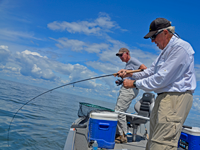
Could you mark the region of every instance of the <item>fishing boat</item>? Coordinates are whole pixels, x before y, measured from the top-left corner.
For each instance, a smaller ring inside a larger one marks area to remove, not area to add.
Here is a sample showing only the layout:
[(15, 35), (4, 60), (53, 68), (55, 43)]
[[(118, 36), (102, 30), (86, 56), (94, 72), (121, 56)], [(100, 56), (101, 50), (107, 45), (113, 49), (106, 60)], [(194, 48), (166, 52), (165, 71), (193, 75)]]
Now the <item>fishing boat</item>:
[[(98, 150), (145, 150), (146, 144), (148, 139), (149, 127), (149, 117), (155, 101), (155, 95), (152, 93), (144, 93), (141, 99), (136, 103), (134, 107), (137, 114), (128, 113), (124, 113), (127, 117), (128, 130), (127, 139), (128, 143), (118, 144), (115, 143), (115, 136), (117, 121), (118, 114), (123, 112), (114, 112), (114, 110), (110, 109), (104, 107), (86, 103), (80, 103), (80, 107), (78, 113), (79, 118), (72, 124), (68, 134), (64, 148), (64, 150), (91, 150), (95, 149), (94, 147), (94, 143), (98, 145)], [(195, 130), (190, 127), (184, 126), (183, 130), (187, 131), (181, 133), (181, 137), (179, 143), (177, 143), (178, 147), (177, 150), (181, 150), (185, 149), (190, 150), (200, 150), (200, 130), (199, 128)], [(191, 142), (197, 140), (195, 144)], [(188, 143), (192, 143), (192, 145)]]

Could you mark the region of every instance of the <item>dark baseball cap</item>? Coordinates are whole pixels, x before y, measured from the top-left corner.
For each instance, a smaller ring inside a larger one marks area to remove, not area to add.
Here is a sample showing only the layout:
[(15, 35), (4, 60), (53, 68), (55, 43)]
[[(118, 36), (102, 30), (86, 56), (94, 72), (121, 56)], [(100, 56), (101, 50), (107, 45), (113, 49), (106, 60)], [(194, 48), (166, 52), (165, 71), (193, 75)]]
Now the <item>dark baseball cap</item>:
[(130, 53), (128, 52), (130, 51), (126, 48), (120, 48), (118, 53), (115, 55), (118, 56), (123, 53), (126, 52)]
[(171, 22), (164, 18), (156, 18), (155, 20), (151, 22), (149, 29), (149, 33), (143, 37), (146, 39), (147, 39), (152, 36), (156, 33), (157, 33), (158, 30), (169, 27), (170, 25), (171, 27)]

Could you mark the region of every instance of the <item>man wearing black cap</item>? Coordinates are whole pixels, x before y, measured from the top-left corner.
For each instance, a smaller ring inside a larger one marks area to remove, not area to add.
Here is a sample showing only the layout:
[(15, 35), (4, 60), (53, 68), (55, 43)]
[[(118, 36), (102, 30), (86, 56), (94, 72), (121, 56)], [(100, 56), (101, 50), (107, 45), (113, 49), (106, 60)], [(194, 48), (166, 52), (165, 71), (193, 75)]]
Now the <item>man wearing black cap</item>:
[(132, 77), (136, 80), (131, 80), (125, 79), (123, 83), (125, 88), (131, 88), (136, 87), (143, 90), (148, 91), (153, 91), (158, 94), (156, 99), (155, 104), (150, 116), (150, 134), (149, 139), (146, 146), (146, 150), (177, 150), (178, 142), (181, 132), (183, 124), (192, 106), (193, 98), (193, 93), (196, 87), (196, 80), (194, 68), (194, 51), (189, 43), (181, 39), (176, 35), (174, 31), (175, 27), (171, 26), (171, 22), (164, 18), (157, 18), (150, 24), (149, 33), (143, 38), (147, 39), (150, 38), (162, 51), (155, 61), (153, 62), (151, 67), (141, 72), (129, 74), (126, 74), (126, 70), (121, 70), (118, 72), (120, 77)]
[[(139, 90), (136, 88), (131, 88), (127, 89), (123, 87), (123, 84), (121, 87), (115, 108), (116, 111), (125, 112), (126, 112), (130, 105), (132, 101), (138, 94)], [(118, 56), (121, 60), (121, 61), (126, 63), (125, 69), (129, 70), (146, 69), (147, 67), (139, 61), (136, 59), (130, 56), (130, 53), (128, 49), (126, 48), (120, 48), (118, 53), (115, 55)], [(127, 136), (126, 138), (127, 131), (127, 127), (126, 116), (121, 114), (119, 114), (118, 119), (117, 129), (117, 133), (115, 141), (117, 143), (127, 143)]]

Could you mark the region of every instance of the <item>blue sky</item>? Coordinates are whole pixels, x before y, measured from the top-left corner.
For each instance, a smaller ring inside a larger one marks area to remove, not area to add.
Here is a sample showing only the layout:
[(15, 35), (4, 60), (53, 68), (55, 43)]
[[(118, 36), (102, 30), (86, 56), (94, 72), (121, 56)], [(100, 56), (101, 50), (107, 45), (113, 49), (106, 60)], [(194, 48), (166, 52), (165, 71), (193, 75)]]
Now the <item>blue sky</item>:
[[(192, 111), (195, 115), (200, 115), (200, 89), (199, 84), (200, 78), (199, 39), (200, 31), (199, 27), (200, 23), (199, 18), (200, 10), (199, 12), (200, 1), (187, 1), (183, 0), (171, 1), (135, 1), (131, 0), (127, 1), (111, 0), (84, 0), (86, 1), (76, 0), (71, 1), (63, 0), (19, 0), (15, 1), (7, 0), (0, 0), (0, 78), (42, 87), (49, 89), (71, 82), (102, 75), (114, 73), (123, 68), (125, 64), (115, 55), (119, 48), (124, 47), (128, 48), (131, 52), (131, 56), (136, 58), (149, 67), (154, 60), (159, 55), (160, 51), (152, 41), (143, 38), (148, 31), (149, 25), (156, 18), (163, 17), (171, 21), (173, 26), (175, 26), (175, 31), (179, 34), (181, 38), (189, 42), (195, 50), (195, 68), (197, 80), (197, 88), (194, 94), (194, 101)], [(63, 91), (88, 97), (112, 101), (115, 102), (118, 94), (119, 88), (113, 82), (117, 79), (113, 77), (101, 78), (103, 79), (92, 80), (76, 84), (75, 87), (70, 86), (63, 88)]]

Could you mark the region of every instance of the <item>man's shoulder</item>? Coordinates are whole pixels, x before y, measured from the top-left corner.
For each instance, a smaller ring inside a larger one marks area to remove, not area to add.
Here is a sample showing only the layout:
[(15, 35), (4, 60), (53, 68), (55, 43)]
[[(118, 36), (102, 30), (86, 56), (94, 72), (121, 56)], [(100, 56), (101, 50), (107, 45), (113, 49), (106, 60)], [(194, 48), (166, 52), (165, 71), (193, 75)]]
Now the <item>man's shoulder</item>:
[(129, 61), (132, 62), (139, 61), (139, 60), (133, 57), (131, 57)]
[(132, 56), (128, 62), (129, 63), (138, 64), (142, 64), (139, 60), (133, 57)]
[(131, 70), (135, 69), (134, 70), (139, 68), (140, 66), (141, 64), (142, 66), (142, 63), (136, 59), (135, 59), (131, 57), (130, 59), (126, 64), (125, 69)]
[(173, 46), (173, 47), (177, 49), (178, 48), (180, 48), (184, 50), (188, 53), (188, 52), (193, 54), (194, 52), (194, 51), (191, 45), (189, 45), (191, 44), (186, 41), (182, 39), (180, 39), (176, 40), (176, 41)]
[(181, 46), (179, 47), (186, 47), (184, 46), (191, 47), (190, 43), (189, 43), (186, 41), (180, 38), (179, 39), (178, 37), (176, 41), (175, 39), (174, 46), (179, 46), (177, 47)]
[(163, 54), (165, 54), (162, 56), (166, 57), (167, 60), (168, 56), (175, 56), (173, 57), (177, 56), (184, 55), (188, 54), (188, 56), (193, 56), (194, 52), (195, 53), (191, 45), (187, 42), (179, 38), (176, 38), (168, 47)]

